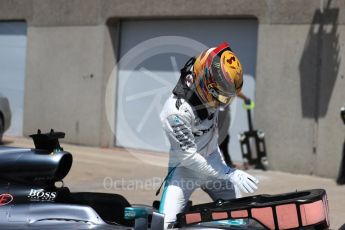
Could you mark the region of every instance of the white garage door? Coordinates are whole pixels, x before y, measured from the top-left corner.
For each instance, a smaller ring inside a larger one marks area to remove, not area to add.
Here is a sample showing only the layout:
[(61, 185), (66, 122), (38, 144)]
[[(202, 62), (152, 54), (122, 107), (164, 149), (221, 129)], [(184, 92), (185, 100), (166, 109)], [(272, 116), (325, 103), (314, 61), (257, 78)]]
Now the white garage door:
[[(165, 100), (169, 96), (179, 77), (179, 70), (191, 56), (196, 56), (200, 52), (208, 47), (213, 47), (225, 41), (229, 42), (231, 47), (238, 55), (244, 67), (245, 80), (244, 93), (254, 99), (257, 40), (257, 20), (146, 20), (144, 21), (125, 21), (121, 24), (119, 73), (116, 115), (116, 145), (125, 147), (159, 151), (168, 151), (169, 145), (161, 128), (159, 114)], [(241, 161), (240, 148), (236, 134), (247, 129), (246, 114), (242, 107), (242, 101), (238, 99), (232, 106), (232, 115), (233, 119), (231, 133), (232, 137), (230, 149), (233, 160)]]
[(24, 85), (25, 75), (26, 47), (27, 28), (26, 23), (22, 22), (0, 22), (0, 92), (9, 99), (12, 115), (12, 120), (10, 129), (5, 133), (8, 135), (22, 136), (23, 116)]

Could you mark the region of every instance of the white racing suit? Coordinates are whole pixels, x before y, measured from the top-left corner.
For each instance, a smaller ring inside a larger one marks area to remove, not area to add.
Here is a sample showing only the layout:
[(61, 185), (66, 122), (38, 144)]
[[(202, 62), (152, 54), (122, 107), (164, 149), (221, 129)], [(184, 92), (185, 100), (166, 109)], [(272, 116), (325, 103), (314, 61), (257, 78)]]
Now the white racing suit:
[(176, 215), (184, 210), (191, 195), (195, 189), (200, 188), (204, 190), (215, 201), (219, 199), (232, 199), (239, 196), (238, 188), (235, 191), (234, 185), (230, 182), (228, 174), (235, 170), (226, 165), (221, 155), (218, 145), (218, 130), (217, 126), (218, 110), (202, 121), (198, 116), (196, 111), (189, 103), (182, 99), (178, 109), (176, 103), (177, 97), (173, 94), (167, 100), (160, 115), (162, 124), (171, 145), (169, 164), (169, 173), (164, 188), (159, 211), (165, 215), (165, 230), (168, 225), (176, 220)]

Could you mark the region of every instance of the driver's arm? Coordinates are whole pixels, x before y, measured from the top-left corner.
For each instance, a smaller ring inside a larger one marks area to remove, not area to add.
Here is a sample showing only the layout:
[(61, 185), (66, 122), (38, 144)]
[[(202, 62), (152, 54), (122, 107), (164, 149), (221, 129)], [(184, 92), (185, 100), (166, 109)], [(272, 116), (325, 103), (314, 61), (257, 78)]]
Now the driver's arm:
[(175, 157), (174, 162), (179, 162), (179, 166), (183, 166), (193, 170), (200, 174), (207, 176), (212, 176), (219, 179), (229, 179), (229, 174), (235, 170), (227, 166), (223, 166), (225, 167), (219, 171), (212, 167), (206, 160), (202, 155), (197, 152), (197, 147), (195, 143), (195, 139), (191, 127), (191, 119), (187, 117), (176, 115), (171, 115), (162, 121), (163, 123), (163, 127), (169, 139), (172, 148), (175, 154), (171, 157)]
[(216, 177), (214, 178), (229, 180), (236, 185), (243, 191), (247, 193), (256, 191), (257, 187), (258, 180), (252, 176), (241, 170), (236, 170), (224, 165), (223, 169), (216, 169), (211, 166), (202, 155), (197, 152), (197, 147), (195, 143), (195, 139), (191, 127), (191, 118), (187, 116), (180, 116), (173, 114), (164, 119), (163, 120), (163, 127), (169, 139), (174, 155), (176, 159), (172, 159), (176, 162), (180, 162), (175, 167), (183, 166), (193, 170), (197, 173), (203, 175)]

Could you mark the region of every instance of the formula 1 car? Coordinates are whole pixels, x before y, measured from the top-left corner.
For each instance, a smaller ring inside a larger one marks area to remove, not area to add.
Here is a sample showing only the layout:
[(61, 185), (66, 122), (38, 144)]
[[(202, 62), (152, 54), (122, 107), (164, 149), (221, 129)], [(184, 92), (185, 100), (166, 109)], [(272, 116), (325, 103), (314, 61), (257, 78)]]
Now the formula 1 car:
[[(0, 229), (97, 229), (112, 230), (117, 229), (158, 230), (163, 229), (164, 215), (157, 211), (158, 202), (154, 202), (153, 206), (141, 205), (132, 205), (122, 196), (117, 194), (95, 193), (84, 192), (74, 193), (64, 186), (57, 187), (55, 182), (62, 181), (71, 168), (73, 159), (71, 153), (64, 151), (59, 144), (59, 138), (63, 138), (66, 134), (59, 132), (52, 131), (43, 135), (39, 130), (37, 134), (31, 135), (35, 144), (35, 149), (29, 149), (10, 147), (0, 147)], [(171, 228), (188, 229), (328, 229), (329, 225), (327, 197), (325, 190), (318, 189), (276, 195), (260, 195), (225, 201), (221, 200), (211, 203), (191, 206), (184, 212), (177, 215), (177, 221)]]

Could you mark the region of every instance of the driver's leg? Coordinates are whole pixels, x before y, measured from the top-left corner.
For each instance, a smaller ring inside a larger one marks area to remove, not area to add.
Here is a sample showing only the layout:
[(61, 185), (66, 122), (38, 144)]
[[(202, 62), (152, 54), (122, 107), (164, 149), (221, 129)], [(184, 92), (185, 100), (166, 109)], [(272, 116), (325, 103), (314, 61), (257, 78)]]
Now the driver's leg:
[(167, 179), (163, 192), (160, 205), (159, 212), (165, 214), (164, 221), (164, 229), (167, 229), (170, 223), (174, 223), (176, 220), (176, 215), (182, 212), (186, 206), (189, 199), (193, 191), (197, 188), (198, 184), (197, 184), (195, 179), (187, 176), (188, 174), (188, 169), (182, 167), (178, 167), (172, 174), (170, 178)]
[(238, 198), (240, 197), (240, 194), (235, 187), (230, 181), (220, 180), (216, 180), (218, 181), (210, 181), (205, 184), (201, 187), (210, 197), (213, 201), (216, 201), (220, 199), (224, 200), (228, 200)]

